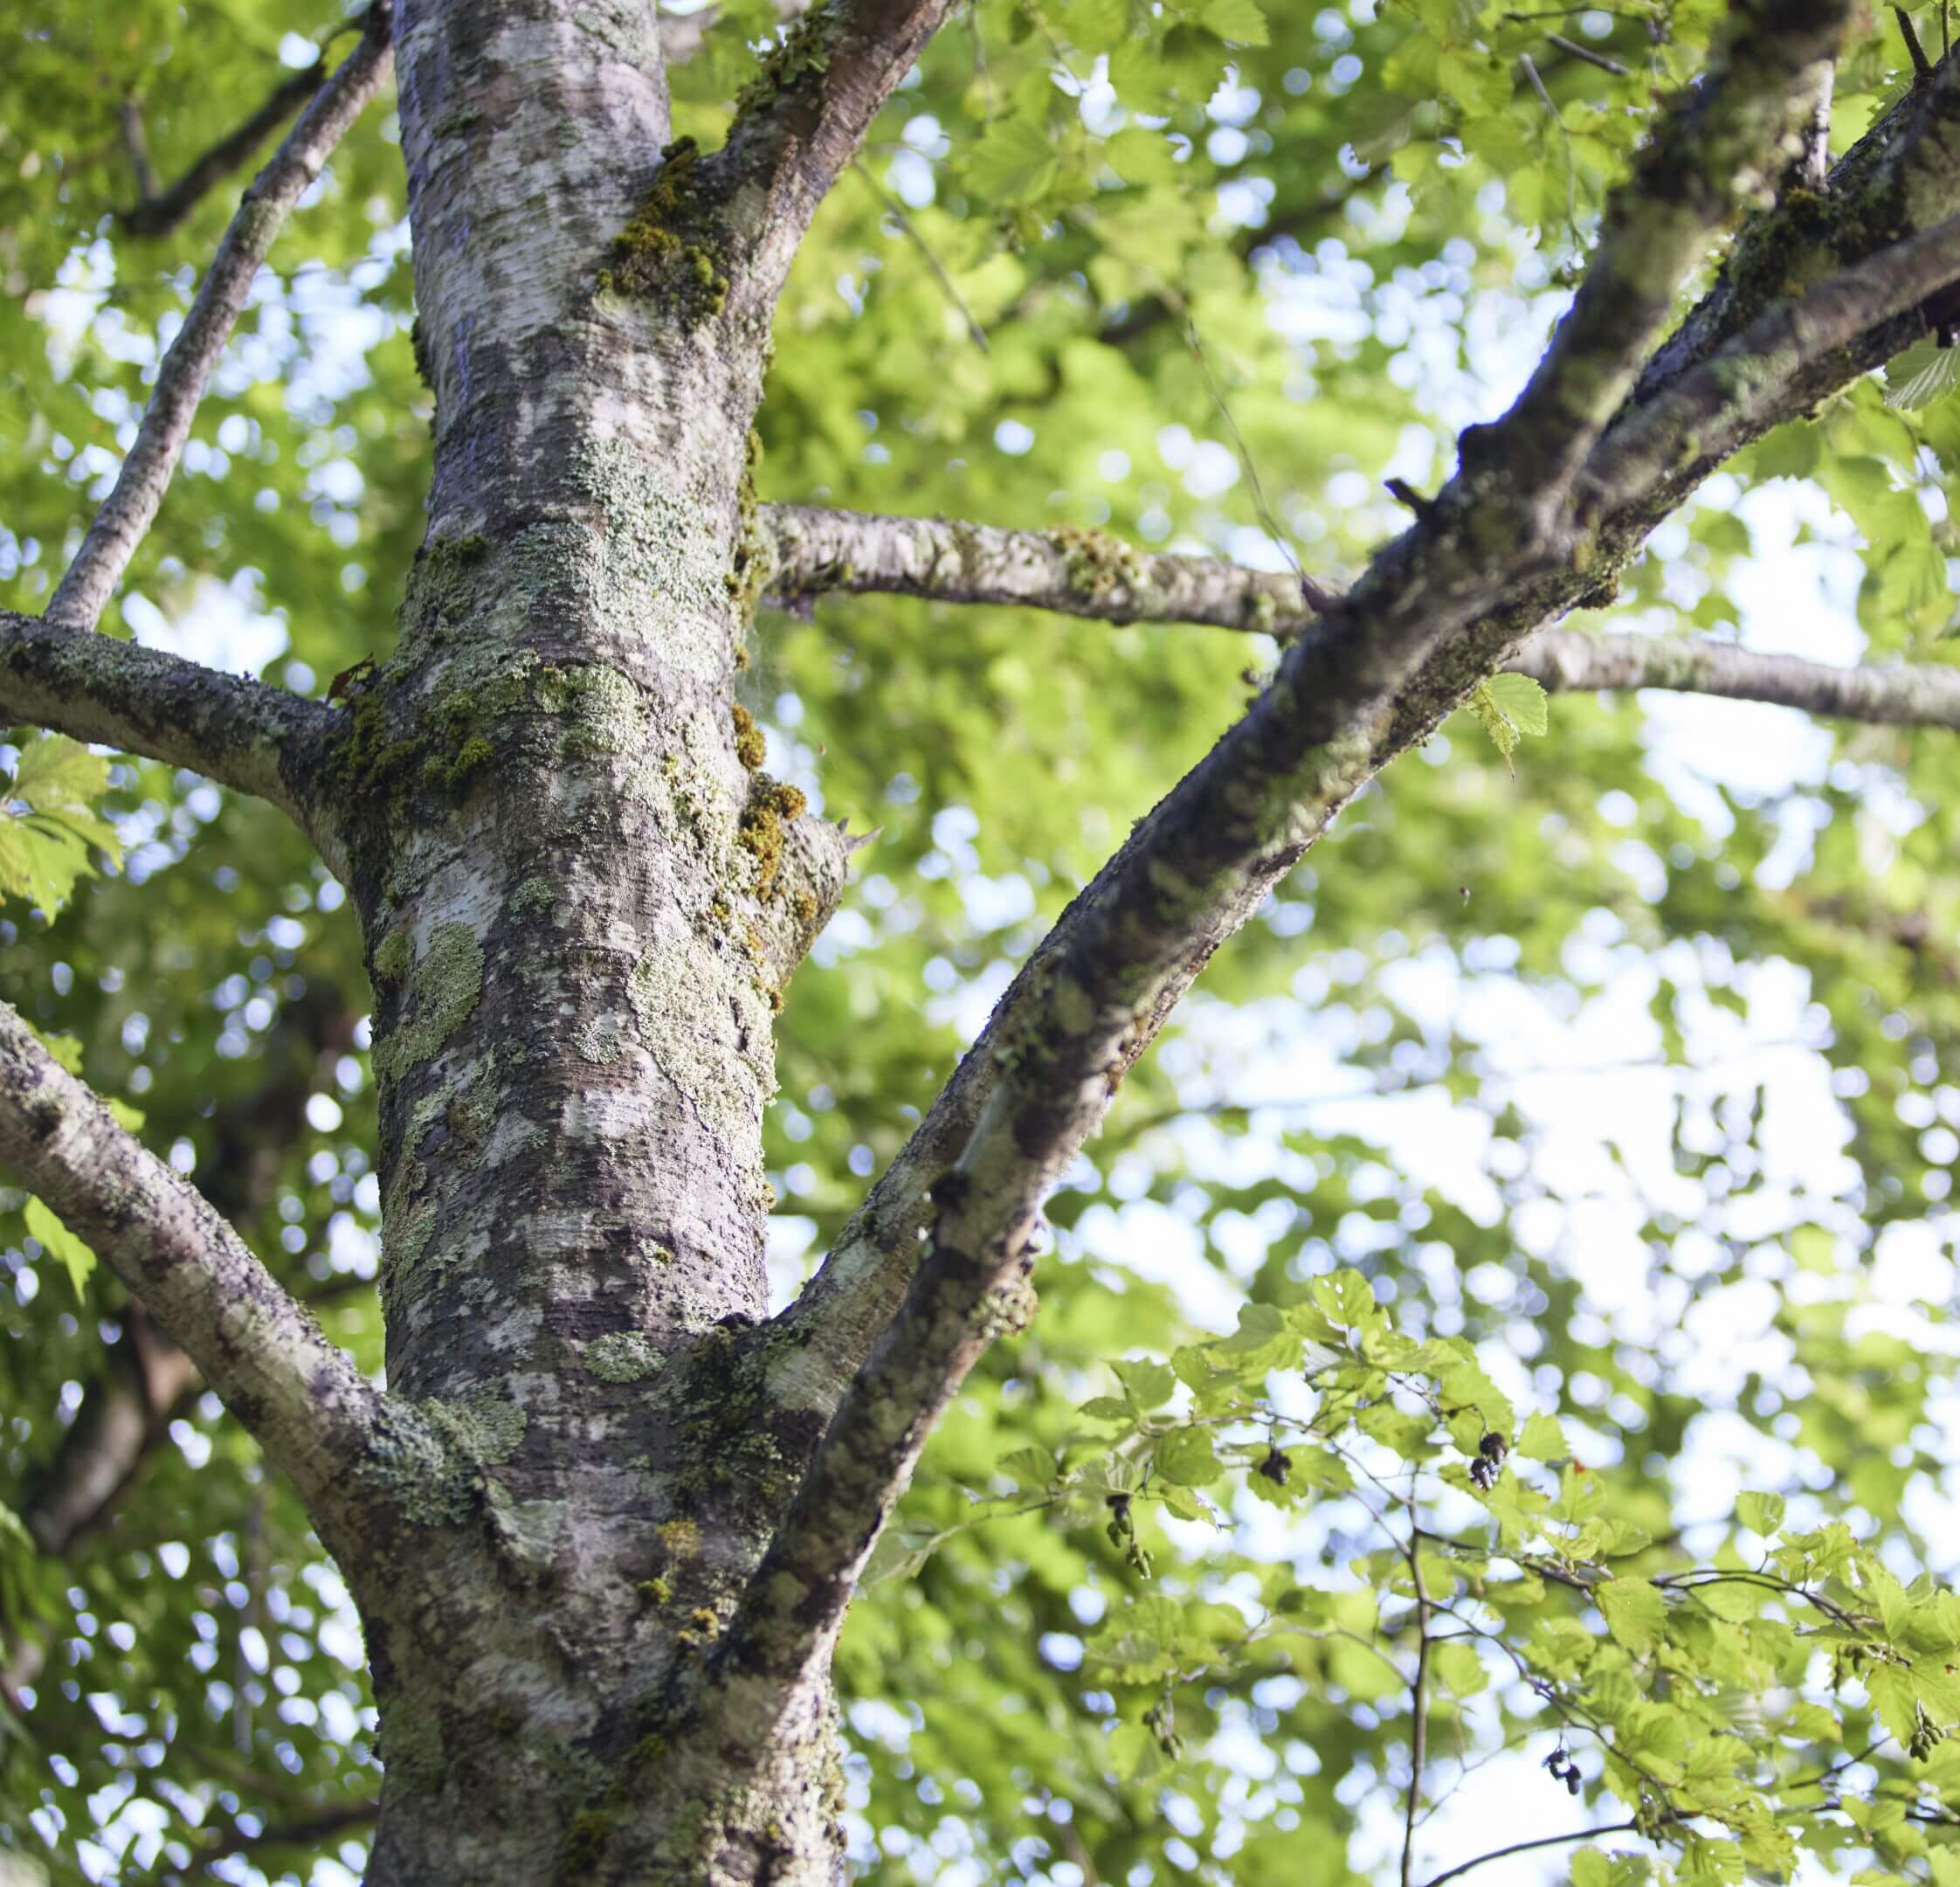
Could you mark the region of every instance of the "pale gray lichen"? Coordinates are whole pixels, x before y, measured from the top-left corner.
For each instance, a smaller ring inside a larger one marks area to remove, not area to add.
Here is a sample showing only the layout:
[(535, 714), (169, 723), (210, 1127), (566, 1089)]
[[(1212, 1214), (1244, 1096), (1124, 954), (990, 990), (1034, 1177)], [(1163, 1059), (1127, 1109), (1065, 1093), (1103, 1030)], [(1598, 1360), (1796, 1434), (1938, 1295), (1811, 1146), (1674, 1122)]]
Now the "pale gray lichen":
[(662, 1367), (663, 1361), (645, 1333), (625, 1331), (603, 1336), (584, 1345), (582, 1361), (586, 1371), (604, 1380), (615, 1383), (630, 1383), (643, 1379)]
[(532, 876), (522, 881), (512, 895), (509, 909), (514, 916), (522, 919), (542, 915), (551, 910), (556, 901), (556, 894), (550, 881), (542, 876)]
[(511, 1458), (527, 1427), (526, 1414), (514, 1405), (487, 1395), (455, 1401), (430, 1400), (406, 1407), (393, 1405), (408, 1417), (383, 1422), (372, 1437), (363, 1472), (414, 1525), (457, 1524), (467, 1519), (488, 1483), (486, 1470)]
[(408, 1010), (383, 1040), (375, 1042), (371, 1055), (376, 1074), (383, 1082), (398, 1082), (412, 1068), (438, 1053), (473, 1012), (481, 992), (485, 958), (481, 944), (468, 925), (452, 921), (435, 926), (426, 951), (413, 967), (403, 1003)]
[(588, 1018), (582, 1020), (573, 1032), (572, 1043), (576, 1053), (587, 1061), (604, 1066), (615, 1062), (625, 1049), (625, 1040), (618, 1026), (611, 1021)]

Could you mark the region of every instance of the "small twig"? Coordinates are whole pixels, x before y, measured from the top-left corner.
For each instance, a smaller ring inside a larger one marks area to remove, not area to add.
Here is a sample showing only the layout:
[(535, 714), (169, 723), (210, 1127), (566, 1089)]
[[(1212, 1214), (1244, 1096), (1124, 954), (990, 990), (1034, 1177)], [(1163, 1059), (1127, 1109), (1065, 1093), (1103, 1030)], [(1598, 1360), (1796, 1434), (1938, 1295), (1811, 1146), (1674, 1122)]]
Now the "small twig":
[[(261, 1483), (246, 1517), (245, 1568), (248, 1595), (244, 1625), (264, 1635), (266, 1575), (266, 1503), (265, 1490)], [(253, 1738), (253, 1710), (250, 1697), (251, 1668), (245, 1650), (242, 1631), (237, 1654), (237, 1677), (233, 1718), (234, 1744), (242, 1755), (250, 1754)]]
[(1529, 54), (1520, 54), (1521, 64), (1530, 85), (1560, 134), (1565, 159), (1566, 201), (1566, 221), (1568, 236), (1576, 255), (1581, 245), (1576, 215), (1576, 165), (1571, 148), (1570, 135), (1533, 60)]
[(275, 1846), (314, 1847), (342, 1833), (374, 1821), (379, 1806), (372, 1801), (324, 1808), (308, 1819), (285, 1825), (272, 1824), (252, 1835), (235, 1824), (230, 1832), (198, 1854), (199, 1871), (210, 1876), (217, 1862), (238, 1855)]
[(129, 159), (141, 203), (145, 207), (157, 197), (160, 183), (148, 151), (140, 100), (134, 91), (125, 95), (119, 108), (119, 121), (125, 149)]
[(1622, 1822), (1578, 1829), (1563, 1834), (1534, 1838), (1491, 1850), (1431, 1877), (1423, 1887), (1438, 1887), (1493, 1861), (1526, 1852), (1611, 1834), (1639, 1831), (1639, 1824), (1630, 1820)]
[[(198, 202), (226, 176), (242, 165), (280, 124), (300, 108), (326, 79), (329, 71), (325, 44), (312, 64), (284, 79), (250, 117), (202, 153), (175, 183), (162, 190), (153, 172), (147, 182), (139, 176), (140, 203), (118, 218), (131, 235), (151, 238), (169, 234), (187, 218)], [(355, 19), (339, 31), (363, 24)]]
[(278, 152), (247, 189), (179, 332), (160, 364), (156, 384), (117, 480), (47, 606), (46, 621), (65, 632), (93, 630), (155, 514), (180, 457), (204, 389), (248, 296), (254, 279), (288, 211), (320, 175), (328, 156), (387, 75), (391, 61), (391, 0), (375, 0), (361, 44), (317, 94)]
[(1185, 338), (1214, 404), (1232, 439), (1246, 476), (1257, 514), (1270, 536), (1280, 547), (1298, 581), (1305, 607), (1313, 614), (1330, 614), (1339, 603), (1335, 595), (1308, 576), (1268, 504), (1251, 453), (1211, 368), (1200, 335), (1187, 307), (1184, 310)]
[(1414, 1842), (1420, 1811), (1422, 1780), (1426, 1763), (1427, 1701), (1426, 1679), (1431, 1641), (1428, 1628), (1429, 1602), (1419, 1563), (1420, 1532), (1411, 1522), (1411, 1535), (1404, 1550), (1417, 1602), (1418, 1653), (1411, 1690), (1411, 1781), (1405, 1801), (1404, 1833), (1399, 1875), (1401, 1887), (1414, 1887)]
[(1548, 33), (1546, 38), (1548, 43), (1570, 56), (1619, 77), (1632, 77), (1632, 69), (1618, 60), (1556, 33)]
[(1398, 476), (1384, 480), (1384, 489), (1415, 515), (1419, 522), (1427, 522), (1434, 514), (1435, 507), (1433, 501), (1416, 490), (1405, 480)]
[(980, 19), (980, 10), (977, 5), (968, 9), (969, 24), (973, 44), (976, 76), (979, 83), (985, 106), (986, 116), (990, 120), (999, 114), (999, 102), (986, 54)]
[(1927, 58), (1908, 12), (1902, 5), (1894, 4), (1893, 9), (1914, 69), (1914, 84), (1915, 88), (1930, 79), (1934, 71), (1933, 64)]
[(984, 330), (965, 300), (953, 277), (916, 228), (902, 204), (883, 187), (862, 161), (854, 158), (850, 168), (860, 177), (930, 268), (949, 301), (960, 315), (974, 344), (984, 354), (990, 354), (990, 346)]

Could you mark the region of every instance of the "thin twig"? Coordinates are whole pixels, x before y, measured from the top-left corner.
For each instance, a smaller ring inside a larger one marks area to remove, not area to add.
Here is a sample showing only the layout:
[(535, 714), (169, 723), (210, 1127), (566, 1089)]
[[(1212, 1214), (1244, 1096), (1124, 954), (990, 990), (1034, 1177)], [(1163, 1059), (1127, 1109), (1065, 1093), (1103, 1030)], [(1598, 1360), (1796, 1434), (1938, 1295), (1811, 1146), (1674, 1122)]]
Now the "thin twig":
[(1630, 1820), (1623, 1822), (1574, 1830), (1565, 1834), (1539, 1837), (1520, 1842), (1487, 1852), (1432, 1877), (1423, 1887), (1439, 1887), (1493, 1861), (1525, 1852), (1611, 1834), (1638, 1831), (1638, 1823)]
[(129, 159), (141, 203), (146, 206), (157, 197), (160, 183), (148, 151), (140, 99), (134, 90), (124, 97), (119, 107), (119, 121), (126, 154)]
[[(1430, 1647), (1429, 1600), (1419, 1565), (1421, 1533), (1411, 1520), (1411, 1534), (1404, 1551), (1416, 1598), (1418, 1639), (1417, 1659), (1411, 1690), (1411, 1780), (1405, 1801), (1404, 1835), (1400, 1865), (1400, 1887), (1414, 1887), (1414, 1842), (1420, 1810), (1422, 1781), (1426, 1762), (1427, 1700), (1426, 1682)], [(1411, 1507), (1412, 1515), (1414, 1501), (1411, 1489)]]
[(1336, 597), (1308, 576), (1268, 503), (1253, 456), (1211, 367), (1198, 330), (1188, 308), (1183, 312), (1186, 341), (1218, 412), (1231, 438), (1247, 480), (1257, 514), (1269, 536), (1278, 544), (1298, 582), (1303, 603), (1310, 612), (1325, 616), (1335, 607)]
[(1914, 70), (1915, 87), (1931, 78), (1934, 68), (1924, 52), (1908, 14), (1903, 6), (1895, 4), (1893, 8)]
[(980, 21), (979, 7), (968, 8), (969, 24), (973, 44), (976, 76), (982, 92), (986, 116), (990, 121), (999, 114), (999, 101), (987, 58)]
[(916, 228), (902, 204), (880, 184), (861, 159), (853, 159), (851, 166), (893, 218), (930, 268), (947, 297), (963, 320), (973, 343), (984, 354), (990, 354), (990, 346), (984, 330), (965, 300), (953, 277)]
[(47, 622), (67, 632), (93, 630), (155, 516), (183, 450), (201, 397), (267, 252), (292, 206), (319, 176), (328, 156), (383, 81), (390, 67), (391, 0), (376, 0), (360, 45), (316, 95), (294, 129), (250, 187), (217, 252), (185, 321), (159, 367), (156, 385), (113, 491), (93, 521), (80, 550), (47, 606)]
[(1565, 160), (1566, 184), (1566, 220), (1568, 238), (1576, 254), (1582, 245), (1576, 215), (1576, 164), (1571, 147), (1570, 135), (1533, 60), (1529, 54), (1520, 54), (1521, 64), (1531, 86), (1561, 135)]
[(1549, 33), (1545, 36), (1548, 43), (1570, 56), (1619, 77), (1633, 76), (1632, 69), (1620, 61), (1556, 33)]
[(237, 1825), (199, 1854), (198, 1865), (202, 1873), (214, 1874), (214, 1863), (231, 1856), (277, 1846), (313, 1847), (339, 1835), (373, 1821), (379, 1810), (376, 1802), (369, 1802), (323, 1808), (312, 1817), (286, 1825), (273, 1824), (252, 1834)]
[(345, 21), (320, 44), (314, 62), (285, 78), (251, 116), (200, 155), (173, 185), (161, 190), (153, 172), (146, 183), (139, 175), (140, 203), (118, 219), (130, 234), (148, 238), (166, 236), (184, 221), (199, 201), (225, 176), (245, 162), (267, 136), (320, 88), (328, 76), (328, 48), (341, 34), (366, 28), (365, 15)]
[[(245, 1571), (248, 1594), (244, 1625), (264, 1635), (266, 1572), (266, 1498), (262, 1481), (247, 1511), (245, 1526)], [(253, 1742), (253, 1709), (250, 1696), (252, 1670), (241, 1632), (237, 1646), (233, 1729), (235, 1745), (241, 1754), (249, 1756)]]

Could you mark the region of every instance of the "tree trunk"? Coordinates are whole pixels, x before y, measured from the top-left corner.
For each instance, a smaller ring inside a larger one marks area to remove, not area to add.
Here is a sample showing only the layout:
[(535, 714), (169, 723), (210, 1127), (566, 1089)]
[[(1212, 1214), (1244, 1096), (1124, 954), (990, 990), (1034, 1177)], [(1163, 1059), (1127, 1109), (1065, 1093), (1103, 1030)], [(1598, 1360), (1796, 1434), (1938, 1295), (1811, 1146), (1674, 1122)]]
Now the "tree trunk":
[(775, 990), (829, 895), (805, 869), (818, 847), (798, 796), (756, 772), (759, 742), (731, 696), (745, 632), (749, 430), (765, 367), (767, 320), (728, 309), (705, 249), (649, 282), (622, 230), (656, 228), (684, 193), (691, 149), (670, 150), (652, 7), (632, 0), (436, 1), (404, 10), (397, 44), (423, 365), (438, 397), (431, 521), (391, 658), (355, 686), (352, 730), (330, 763), (357, 814), (347, 846), (375, 986), (390, 1386), (421, 1407), (457, 1465), (424, 1519), (449, 1523), (433, 1574), (362, 1589), (387, 1773), (369, 1880), (832, 1881), (841, 1868), (827, 1679), (738, 1766), (691, 1743), (703, 1660), (762, 1553), (814, 1434), (772, 1432), (765, 1400), (763, 1108), (772, 1090)]

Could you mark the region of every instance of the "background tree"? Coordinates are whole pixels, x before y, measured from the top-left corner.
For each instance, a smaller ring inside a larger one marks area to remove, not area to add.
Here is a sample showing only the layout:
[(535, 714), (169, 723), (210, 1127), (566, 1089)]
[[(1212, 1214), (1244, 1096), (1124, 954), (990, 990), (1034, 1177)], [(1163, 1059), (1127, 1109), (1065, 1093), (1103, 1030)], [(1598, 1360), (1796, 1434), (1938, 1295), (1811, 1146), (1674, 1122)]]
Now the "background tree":
[[(190, 10), (144, 1), (16, 18), (0, 91), (1, 397), (0, 709), (19, 730), (4, 826), (0, 1153), (10, 1169), (0, 1844), (57, 1877), (682, 1880), (1445, 1878), (1542, 1848), (1580, 1883), (1790, 1877), (1805, 1852), (1856, 1878), (1953, 1880), (1960, 1602), (1943, 1587), (1956, 1024), (1948, 522), (1960, 100), (1943, 16), (1868, 20), (1831, 1), (1515, 12), (1446, 2), (1280, 18), (1250, 0), (735, 4), (675, 19), (627, 0)], [(1812, 555), (1865, 640), (1862, 665), (1749, 651), (1732, 632), (1772, 559), (1787, 612)], [(1638, 688), (1777, 702), (1846, 722), (1837, 736), (1644, 712)], [(1575, 1090), (1530, 1061), (1583, 1037), (1611, 1049)]]

